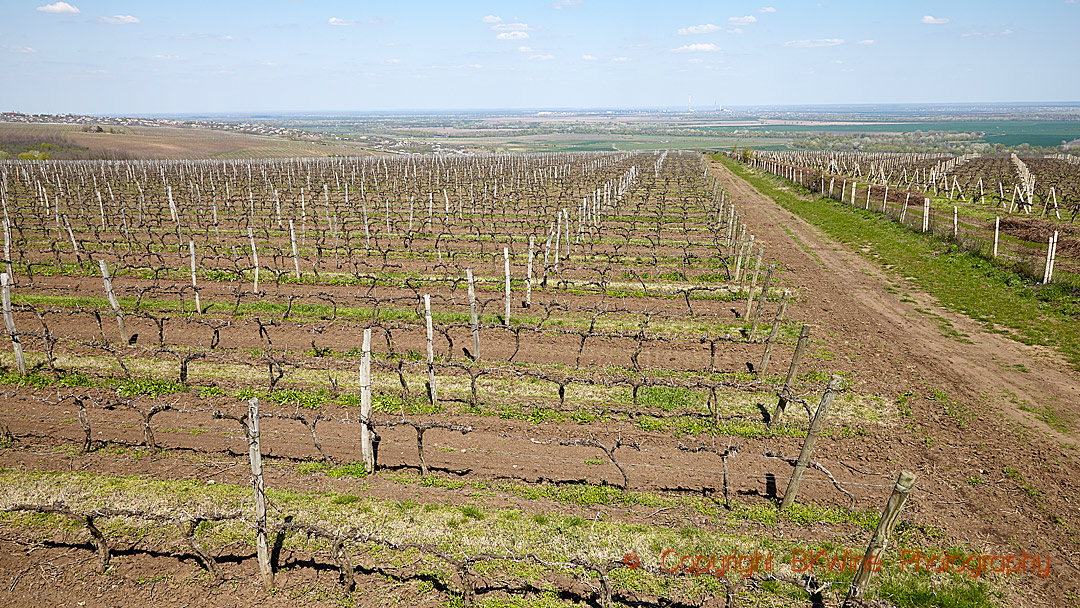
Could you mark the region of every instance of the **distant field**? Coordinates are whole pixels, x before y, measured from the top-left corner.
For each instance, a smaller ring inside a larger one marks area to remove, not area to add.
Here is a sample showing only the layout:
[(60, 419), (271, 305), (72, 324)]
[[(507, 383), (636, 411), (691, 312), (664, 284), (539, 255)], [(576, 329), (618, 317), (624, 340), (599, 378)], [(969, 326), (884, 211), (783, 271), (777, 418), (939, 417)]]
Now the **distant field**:
[[(836, 125), (770, 125), (735, 127), (741, 129), (789, 132), (870, 133), (894, 133), (924, 131), (985, 132), (984, 140), (988, 143), (1000, 143), (1010, 147), (1025, 143), (1035, 146), (1060, 146), (1062, 142), (1080, 138), (1080, 122), (1065, 120), (1024, 121), (1018, 120), (989, 120), (984, 121), (942, 121), (875, 123)], [(731, 131), (731, 127), (710, 127), (719, 133)]]
[(345, 143), (327, 144), (303, 141), (294, 141), (283, 138), (199, 129), (189, 129), (166, 127), (110, 127), (104, 127), (105, 133), (85, 133), (80, 125), (0, 123), (0, 136), (63, 137), (94, 152), (140, 159), (271, 158), (368, 155), (372, 152), (358, 146)]

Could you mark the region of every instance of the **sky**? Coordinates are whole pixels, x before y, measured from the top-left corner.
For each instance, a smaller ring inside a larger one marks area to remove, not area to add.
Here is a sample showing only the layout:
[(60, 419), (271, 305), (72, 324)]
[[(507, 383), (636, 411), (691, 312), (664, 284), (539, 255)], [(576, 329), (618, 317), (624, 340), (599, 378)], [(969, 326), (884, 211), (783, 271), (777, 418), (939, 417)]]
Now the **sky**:
[(94, 1), (2, 0), (0, 7), (0, 111), (132, 115), (192, 113), (547, 108), (634, 108), (822, 104), (1080, 101), (1080, 57), (1074, 41), (1080, 26), (1080, 4), (1077, 0), (813, 1), (679, 1), (593, 0), (493, 1), (397, 0), (393, 2), (276, 0)]

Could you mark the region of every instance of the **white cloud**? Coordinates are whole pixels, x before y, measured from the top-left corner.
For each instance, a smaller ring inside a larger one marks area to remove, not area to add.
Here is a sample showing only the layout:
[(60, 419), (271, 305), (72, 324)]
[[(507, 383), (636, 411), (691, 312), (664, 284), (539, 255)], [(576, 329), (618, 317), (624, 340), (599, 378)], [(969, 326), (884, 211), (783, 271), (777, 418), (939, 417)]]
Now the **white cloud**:
[(170, 61), (174, 61), (182, 59), (177, 55), (167, 55), (159, 54), (154, 56), (154, 60)]
[(757, 10), (758, 13), (775, 13), (776, 11), (777, 10), (773, 7), (769, 6), (770, 7), (762, 7)]
[(529, 60), (551, 60), (555, 59), (555, 56), (550, 54), (539, 54), (535, 55), (529, 56)]
[(81, 11), (76, 7), (63, 1), (59, 1), (54, 3), (36, 7), (37, 11), (41, 12), (59, 14), (65, 13), (74, 14), (79, 14)]
[(386, 18), (378, 17), (367, 19), (366, 23), (370, 25), (379, 25), (391, 23), (390, 19)]
[(386, 62), (392, 64), (396, 64), (401, 63), (401, 60), (397, 58), (390, 58), (392, 59), (387, 59)]
[(480, 20), (484, 23), (493, 24), (501, 22), (502, 18), (498, 16), (492, 15), (487, 15)]
[(687, 60), (690, 63), (701, 63), (703, 60), (699, 58), (691, 58)]
[(36, 49), (29, 47), (15, 45), (11, 46), (4, 45), (3, 48), (10, 52), (22, 54), (28, 54), (35, 53), (38, 51)]
[(482, 69), (484, 65), (480, 64), (471, 64), (467, 67), (469, 67), (473, 69)]
[(525, 32), (521, 31), (511, 31), (497, 34), (496, 37), (497, 40), (521, 40), (528, 39), (529, 35)]
[(581, 59), (585, 61), (596, 61), (598, 58), (596, 56), (590, 55), (583, 55), (582, 54)]
[(732, 28), (726, 31), (729, 33), (734, 34), (743, 34), (744, 30), (741, 28)]
[(740, 25), (747, 25), (752, 24), (757, 22), (757, 18), (751, 15), (746, 16), (738, 17), (730, 17), (728, 20), (731, 24), (739, 26)]
[(582, 4), (582, 0), (558, 0), (551, 5), (550, 5), (552, 9), (559, 10), (566, 8), (571, 8)]
[(98, 20), (99, 22), (104, 23), (118, 25), (137, 24), (141, 21), (136, 17), (129, 15), (116, 15), (109, 17), (103, 17)]
[(336, 26), (352, 26), (356, 24), (355, 20), (349, 20), (333, 17), (328, 20), (329, 25)]
[(676, 32), (680, 35), (696, 35), (713, 33), (722, 29), (721, 27), (713, 24), (702, 24), (680, 29)]
[(719, 51), (722, 49), (714, 43), (698, 43), (683, 46), (672, 50), (672, 52), (704, 52)]
[(871, 45), (875, 44), (875, 40), (873, 39), (864, 39), (866, 40), (861, 40), (856, 44), (865, 45)]
[(528, 46), (519, 46), (518, 49), (519, 52), (533, 52), (532, 48)]
[(504, 23), (495, 25), (490, 29), (497, 31), (531, 31), (535, 29), (524, 23), (513, 22), (515, 23)]
[(613, 62), (626, 62), (630, 61), (630, 58), (625, 56), (621, 56), (619, 57), (615, 57), (610, 60)]
[(1010, 35), (1014, 33), (1013, 30), (1009, 29), (1005, 29), (1005, 30), (1001, 32), (1001, 35)]
[(927, 15), (921, 18), (921, 23), (926, 24), (944, 24), (949, 22), (949, 18), (937, 18)]
[(831, 46), (836, 46), (844, 43), (844, 39), (831, 38), (833, 39), (796, 40), (790, 41), (784, 43), (784, 46), (799, 48), (826, 47)]

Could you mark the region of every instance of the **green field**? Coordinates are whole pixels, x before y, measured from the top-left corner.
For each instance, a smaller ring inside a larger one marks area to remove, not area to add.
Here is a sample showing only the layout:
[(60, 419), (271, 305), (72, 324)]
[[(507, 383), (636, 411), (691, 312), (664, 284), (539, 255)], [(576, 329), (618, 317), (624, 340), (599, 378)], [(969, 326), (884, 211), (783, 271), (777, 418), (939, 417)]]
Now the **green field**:
[[(856, 125), (824, 125), (820, 127), (810, 127), (803, 125), (768, 125), (736, 128), (741, 130), (770, 131), (789, 133), (808, 132), (849, 133), (894, 133), (927, 131), (982, 132), (987, 143), (1014, 146), (1024, 143), (1034, 146), (1056, 146), (1080, 138), (1080, 121), (1058, 120), (1012, 120), (960, 121), (942, 120), (944, 121), (900, 122), (891, 124), (871, 123)], [(732, 132), (735, 127), (713, 127), (718, 132)]]

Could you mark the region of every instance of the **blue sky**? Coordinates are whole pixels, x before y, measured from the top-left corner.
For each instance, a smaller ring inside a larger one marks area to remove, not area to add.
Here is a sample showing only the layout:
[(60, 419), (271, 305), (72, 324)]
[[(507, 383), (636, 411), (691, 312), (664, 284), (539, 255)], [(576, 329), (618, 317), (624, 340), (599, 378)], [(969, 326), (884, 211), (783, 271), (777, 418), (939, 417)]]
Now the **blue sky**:
[(1076, 0), (891, 2), (842, 0), (799, 2), (558, 0), (501, 2), (445, 1), (348, 2), (340, 1), (96, 1), (2, 0), (0, 14), (0, 110), (116, 114), (204, 112), (683, 106), (691, 94), (696, 107), (777, 104), (1041, 101), (1080, 100), (1080, 61), (1074, 40), (1080, 28), (1080, 4)]

